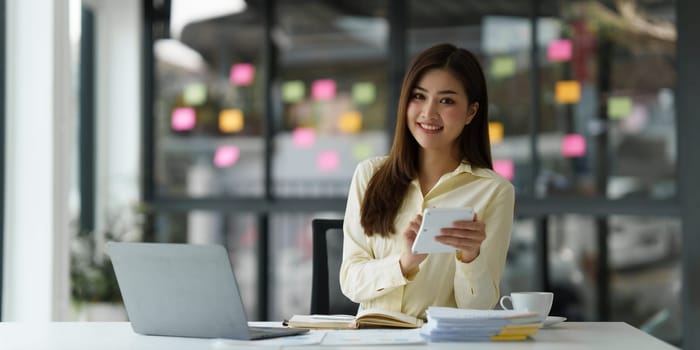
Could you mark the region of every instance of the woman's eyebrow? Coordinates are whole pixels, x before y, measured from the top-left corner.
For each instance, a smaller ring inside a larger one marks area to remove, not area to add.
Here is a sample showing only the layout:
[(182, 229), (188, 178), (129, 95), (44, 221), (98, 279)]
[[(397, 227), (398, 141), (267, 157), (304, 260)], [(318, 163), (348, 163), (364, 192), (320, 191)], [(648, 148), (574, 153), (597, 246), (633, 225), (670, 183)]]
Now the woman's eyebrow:
[[(441, 90), (436, 93), (440, 94), (458, 94), (458, 93), (452, 90)], [(428, 90), (424, 88), (419, 86), (415, 86), (415, 89), (424, 92), (428, 92)]]

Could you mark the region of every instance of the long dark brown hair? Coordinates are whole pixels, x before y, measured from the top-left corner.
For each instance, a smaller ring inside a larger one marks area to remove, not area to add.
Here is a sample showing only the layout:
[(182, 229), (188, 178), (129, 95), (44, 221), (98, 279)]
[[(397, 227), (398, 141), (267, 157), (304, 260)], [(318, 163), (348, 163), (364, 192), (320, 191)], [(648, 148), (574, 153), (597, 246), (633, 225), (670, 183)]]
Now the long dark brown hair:
[(428, 70), (439, 68), (447, 70), (462, 83), (470, 105), (478, 101), (478, 110), (471, 122), (465, 126), (459, 138), (459, 150), (462, 161), (476, 167), (492, 169), (492, 163), (488, 130), (488, 99), (484, 75), (481, 67), (475, 56), (470, 52), (450, 44), (440, 44), (429, 48), (415, 57), (404, 78), (398, 103), (397, 120), (393, 143), (385, 163), (378, 169), (369, 182), (361, 207), (361, 224), (366, 235), (379, 234), (386, 237), (396, 232), (394, 225), (395, 218), (404, 201), (404, 197), (411, 181), (418, 176), (418, 159), (419, 145), (408, 129), (406, 114), (411, 94), (417, 83)]

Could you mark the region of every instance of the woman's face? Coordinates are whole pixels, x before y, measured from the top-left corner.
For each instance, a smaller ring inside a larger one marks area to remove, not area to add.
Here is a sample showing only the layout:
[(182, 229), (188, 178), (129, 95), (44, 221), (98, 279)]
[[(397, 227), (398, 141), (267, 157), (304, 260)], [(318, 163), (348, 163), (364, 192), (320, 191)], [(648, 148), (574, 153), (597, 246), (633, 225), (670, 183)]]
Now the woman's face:
[(442, 69), (430, 69), (420, 78), (411, 93), (407, 110), (407, 124), (412, 135), (424, 150), (447, 152), (451, 152), (464, 127), (472, 120), (478, 109), (478, 103), (469, 104), (468, 97), (461, 83), (449, 71)]

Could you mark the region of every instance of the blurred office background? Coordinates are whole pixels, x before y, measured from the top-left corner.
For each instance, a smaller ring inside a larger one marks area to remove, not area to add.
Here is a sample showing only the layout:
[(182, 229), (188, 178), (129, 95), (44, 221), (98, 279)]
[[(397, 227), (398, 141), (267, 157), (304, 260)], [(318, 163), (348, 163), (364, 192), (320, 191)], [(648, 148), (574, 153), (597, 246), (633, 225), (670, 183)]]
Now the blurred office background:
[(571, 0), (416, 1), (382, 0), (124, 0), (11, 0), (4, 3), (5, 97), (5, 223), (1, 301), (3, 320), (118, 320), (126, 318), (103, 244), (107, 240), (226, 244), (251, 319), (272, 320), (310, 311), (312, 218), (342, 218), (352, 173), (358, 161), (387, 153), (392, 140), (397, 98), (404, 69), (416, 53), (436, 43), (450, 42), (475, 52), (484, 67), (490, 96), (490, 131), (495, 170), (512, 182), (517, 192), (516, 217), (501, 292), (547, 289), (556, 293), (552, 314), (574, 321), (624, 321), (674, 345), (683, 344), (683, 263), (698, 260), (683, 255), (683, 219), (688, 207), (681, 181), (683, 168), (697, 173), (697, 165), (679, 165), (680, 144), (698, 145), (698, 141), (679, 139), (682, 130), (677, 100), (681, 62), (695, 56), (679, 57), (679, 7), (699, 7), (688, 0)]

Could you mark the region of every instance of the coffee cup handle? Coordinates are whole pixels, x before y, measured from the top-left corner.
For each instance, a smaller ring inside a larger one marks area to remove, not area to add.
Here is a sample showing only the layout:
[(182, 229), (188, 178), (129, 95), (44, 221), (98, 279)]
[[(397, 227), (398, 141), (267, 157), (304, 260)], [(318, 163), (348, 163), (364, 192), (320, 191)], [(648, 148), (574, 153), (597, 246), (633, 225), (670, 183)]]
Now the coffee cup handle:
[(499, 302), (500, 305), (502, 309), (507, 310), (512, 310), (512, 308), (508, 308), (504, 305), (504, 302), (506, 299), (510, 301), (512, 307), (512, 300), (510, 296), (506, 295), (507, 296), (502, 296)]

